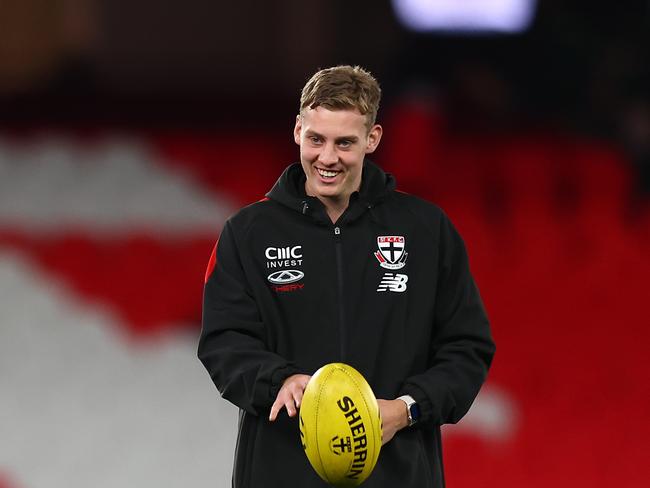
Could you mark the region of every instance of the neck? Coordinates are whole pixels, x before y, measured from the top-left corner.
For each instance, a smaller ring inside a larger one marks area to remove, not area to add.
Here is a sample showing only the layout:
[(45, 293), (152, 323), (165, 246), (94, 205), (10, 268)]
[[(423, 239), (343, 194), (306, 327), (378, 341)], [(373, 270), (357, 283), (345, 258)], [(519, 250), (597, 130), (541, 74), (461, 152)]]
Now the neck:
[(349, 197), (344, 199), (339, 200), (324, 198), (318, 198), (323, 204), (325, 206), (326, 212), (333, 224), (337, 222), (340, 217), (345, 211), (349, 204)]

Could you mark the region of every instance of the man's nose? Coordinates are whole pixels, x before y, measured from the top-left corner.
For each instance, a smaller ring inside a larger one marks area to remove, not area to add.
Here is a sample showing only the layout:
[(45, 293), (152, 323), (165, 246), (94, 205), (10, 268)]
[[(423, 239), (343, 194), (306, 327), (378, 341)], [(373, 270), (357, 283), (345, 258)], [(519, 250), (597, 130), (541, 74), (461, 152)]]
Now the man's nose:
[(323, 146), (321, 151), (319, 155), (319, 161), (323, 164), (330, 165), (334, 164), (338, 162), (338, 156), (335, 148), (333, 144), (327, 144)]

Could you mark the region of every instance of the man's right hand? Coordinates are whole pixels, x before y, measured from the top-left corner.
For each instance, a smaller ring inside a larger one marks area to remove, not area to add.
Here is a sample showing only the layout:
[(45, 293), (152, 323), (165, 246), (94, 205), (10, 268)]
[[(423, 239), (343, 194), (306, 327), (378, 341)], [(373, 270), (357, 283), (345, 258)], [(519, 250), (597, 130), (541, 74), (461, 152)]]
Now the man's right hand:
[(295, 417), (302, 401), (303, 393), (306, 386), (311, 376), (302, 374), (295, 374), (287, 378), (284, 382), (271, 408), (269, 419), (271, 421), (275, 421), (279, 412), (282, 408), (286, 408), (289, 417)]

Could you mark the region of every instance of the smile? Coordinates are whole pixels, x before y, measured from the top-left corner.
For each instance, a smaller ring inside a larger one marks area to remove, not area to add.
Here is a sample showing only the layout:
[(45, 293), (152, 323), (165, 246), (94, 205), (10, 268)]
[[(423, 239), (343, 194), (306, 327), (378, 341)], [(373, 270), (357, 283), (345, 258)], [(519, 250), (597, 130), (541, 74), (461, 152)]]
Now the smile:
[(319, 168), (316, 168), (320, 176), (321, 176), (325, 178), (333, 178), (339, 174), (339, 171), (324, 170)]

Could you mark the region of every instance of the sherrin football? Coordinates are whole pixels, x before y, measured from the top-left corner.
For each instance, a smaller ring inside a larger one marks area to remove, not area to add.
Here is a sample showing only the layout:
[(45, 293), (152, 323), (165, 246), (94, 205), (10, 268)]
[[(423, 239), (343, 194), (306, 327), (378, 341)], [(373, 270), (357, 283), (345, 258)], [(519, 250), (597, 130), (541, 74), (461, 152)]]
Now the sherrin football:
[(367, 479), (376, 465), (382, 443), (381, 420), (377, 401), (371, 388), (363, 376), (351, 366), (343, 363), (332, 363), (322, 367), (312, 376), (305, 389), (299, 415), (301, 442), (312, 467), (325, 482), (338, 487), (350, 487), (357, 486)]

